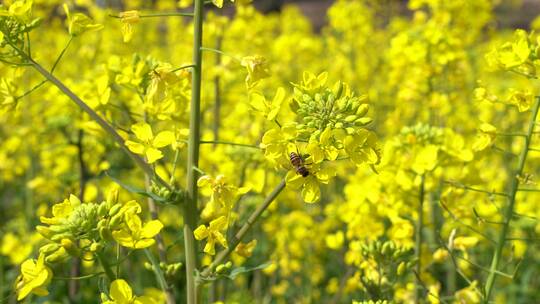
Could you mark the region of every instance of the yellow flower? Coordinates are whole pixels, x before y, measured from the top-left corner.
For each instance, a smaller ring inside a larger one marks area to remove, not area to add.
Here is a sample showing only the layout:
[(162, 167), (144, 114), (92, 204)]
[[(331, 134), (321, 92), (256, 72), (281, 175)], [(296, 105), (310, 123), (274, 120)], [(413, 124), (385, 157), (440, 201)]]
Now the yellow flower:
[(75, 196), (71, 194), (69, 198), (60, 203), (53, 205), (52, 210), (53, 217), (51, 218), (43, 217), (45, 216), (40, 217), (40, 221), (45, 224), (54, 225), (60, 224), (67, 218), (68, 218), (71, 213), (75, 208), (81, 204), (81, 201)]
[(275, 119), (279, 112), (282, 104), (285, 99), (285, 90), (281, 87), (277, 90), (276, 94), (271, 102), (269, 102), (265, 99), (264, 95), (259, 92), (253, 93), (250, 97), (250, 104), (253, 109), (262, 113), (266, 117), (269, 122)]
[[(8, 231), (4, 236), (1, 241), (0, 245), (0, 254), (4, 255), (9, 257), (11, 263), (15, 264), (19, 264), (29, 256), (32, 252), (33, 246), (32, 247), (33, 242), (23, 241), (23, 238), (12, 233)], [(32, 235), (31, 239), (34, 239), (34, 235)], [(40, 236), (37, 233), (36, 236)]]
[(288, 150), (296, 150), (296, 146), (292, 143), (296, 139), (297, 132), (296, 128), (294, 124), (287, 124), (279, 128), (274, 128), (269, 130), (263, 135), (260, 147), (265, 150), (265, 157), (271, 161), (275, 163), (282, 164), (288, 163), (289, 156), (287, 153)]
[(76, 13), (72, 15), (69, 10), (68, 4), (64, 4), (64, 9), (67, 16), (68, 30), (70, 35), (76, 36), (88, 31), (94, 31), (102, 29), (104, 25), (93, 23), (92, 19), (85, 15), (81, 13)]
[(131, 10), (129, 11), (121, 12), (120, 14), (121, 22), (123, 23), (122, 28), (123, 41), (125, 42), (129, 42), (132, 38), (133, 34), (133, 24), (137, 24), (140, 20), (140, 16), (138, 11), (136, 10)]
[[(328, 184), (330, 176), (335, 174), (328, 169), (322, 169), (319, 164), (311, 164), (308, 169), (309, 171), (309, 176), (304, 177), (296, 172), (295, 168), (290, 169), (286, 176), (286, 182), (287, 186), (294, 189), (298, 189), (302, 188), (302, 194), (303, 200), (307, 203), (314, 203), (320, 201), (320, 191), (319, 182), (324, 184)], [(311, 156), (304, 161), (308, 164), (312, 163)]]
[(147, 159), (148, 163), (153, 163), (163, 157), (162, 152), (158, 149), (173, 144), (175, 141), (175, 136), (173, 132), (169, 131), (163, 131), (159, 133), (154, 137), (152, 130), (149, 124), (143, 122), (132, 125), (131, 129), (135, 135), (140, 140), (138, 142), (127, 140), (125, 143), (129, 150), (137, 154), (145, 155)]
[(215, 178), (207, 175), (199, 178), (197, 183), (198, 187), (203, 188), (203, 195), (210, 195), (210, 200), (204, 209), (201, 215), (202, 219), (214, 218), (219, 215), (229, 215), (236, 198), (248, 192), (250, 188), (244, 187), (239, 188), (228, 183), (226, 177), (223, 175), (219, 175)]
[(511, 89), (511, 94), (509, 99), (509, 103), (518, 107), (518, 111), (520, 112), (524, 112), (530, 109), (530, 108), (533, 103), (535, 98), (533, 94), (528, 90), (523, 91)]
[(225, 216), (220, 216), (220, 217), (210, 222), (209, 226), (201, 225), (197, 228), (194, 232), (195, 239), (200, 240), (207, 238), (207, 242), (203, 251), (211, 255), (215, 255), (215, 243), (217, 242), (224, 247), (228, 248), (227, 242), (224, 236), (220, 231), (227, 229), (227, 220)]
[(121, 245), (125, 247), (139, 249), (146, 248), (154, 244), (155, 240), (152, 238), (159, 233), (163, 227), (163, 224), (158, 220), (152, 220), (143, 225), (139, 216), (132, 212), (127, 212), (124, 216), (125, 225), (119, 230), (113, 231), (112, 234), (113, 238)]
[(17, 300), (21, 300), (28, 296), (28, 294), (33, 293), (40, 296), (45, 296), (49, 293), (46, 288), (53, 276), (52, 270), (45, 265), (45, 255), (40, 253), (38, 260), (30, 259), (23, 262), (21, 266), (21, 274), (17, 279), (16, 288), (18, 296)]
[[(106, 304), (158, 304), (155, 300), (149, 297), (145, 296), (137, 296), (133, 295), (133, 291), (129, 285), (125, 280), (121, 279), (117, 279), (112, 282), (110, 286), (109, 297), (110, 299), (105, 300), (101, 303)], [(107, 298), (107, 296), (102, 294), (102, 298)]]
[[(0, 16), (9, 16), (14, 17), (24, 22), (26, 22), (30, 20), (32, 6), (34, 1), (30, 0), (18, 0), (13, 3), (9, 6), (8, 10), (0, 10)], [(1, 43), (1, 38), (0, 41)]]
[(241, 59), (241, 65), (246, 67), (248, 74), (245, 80), (247, 87), (251, 88), (255, 86), (260, 79), (266, 78), (270, 76), (268, 66), (265, 58), (256, 54), (255, 56), (247, 56)]
[(235, 249), (235, 252), (239, 255), (246, 258), (251, 256), (257, 244), (257, 240), (253, 240), (247, 243), (239, 243)]
[(488, 123), (482, 123), (478, 129), (479, 132), (478, 132), (475, 140), (473, 144), (472, 149), (475, 151), (481, 151), (483, 150), (492, 144), (496, 137), (496, 133), (497, 129), (496, 127)]

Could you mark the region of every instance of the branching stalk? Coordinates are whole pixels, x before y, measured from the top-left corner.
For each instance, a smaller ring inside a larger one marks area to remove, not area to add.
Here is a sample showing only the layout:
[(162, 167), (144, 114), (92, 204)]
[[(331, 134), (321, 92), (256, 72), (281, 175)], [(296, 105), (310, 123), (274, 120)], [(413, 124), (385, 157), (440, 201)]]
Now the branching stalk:
[(422, 246), (423, 238), (422, 234), (423, 226), (423, 211), (425, 191), (425, 175), (422, 175), (420, 184), (419, 193), (419, 202), (417, 208), (418, 217), (416, 225), (415, 246), (415, 255), (417, 260), (416, 265), (416, 275), (417, 273), (415, 284), (415, 303), (419, 303), (422, 296), (422, 290), (423, 288), (421, 280), (422, 262), (421, 264), (422, 252)]
[(499, 235), (496, 247), (493, 256), (489, 274), (486, 282), (485, 291), (485, 303), (489, 302), (493, 289), (503, 251), (506, 241), (515, 207), (516, 200), (516, 196), (519, 186), (519, 178), (522, 174), (524, 169), (531, 139), (534, 129), (536, 119), (540, 105), (540, 97), (537, 97), (533, 107), (527, 133), (525, 137), (525, 145), (522, 151), (521, 151), (518, 163), (518, 167), (514, 176), (512, 176), (511, 187), (509, 192), (508, 203), (505, 211), (502, 229)]
[(282, 180), (276, 187), (265, 199), (261, 205), (252, 213), (244, 224), (234, 236), (228, 243), (228, 248), (224, 250), (219, 253), (211, 264), (201, 274), (202, 278), (208, 276), (215, 267), (223, 263), (236, 247), (262, 214), (276, 198), (286, 186), (285, 180)]

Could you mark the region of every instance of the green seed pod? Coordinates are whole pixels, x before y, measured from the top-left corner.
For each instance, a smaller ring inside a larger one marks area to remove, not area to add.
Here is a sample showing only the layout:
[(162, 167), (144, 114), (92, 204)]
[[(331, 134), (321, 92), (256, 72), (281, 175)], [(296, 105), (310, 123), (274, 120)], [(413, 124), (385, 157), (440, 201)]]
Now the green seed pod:
[(109, 215), (111, 217), (115, 215), (119, 212), (122, 207), (122, 204), (116, 204), (112, 206), (109, 210), (108, 216)]
[(369, 104), (360, 104), (356, 111), (356, 115), (360, 117), (364, 116), (369, 110)]

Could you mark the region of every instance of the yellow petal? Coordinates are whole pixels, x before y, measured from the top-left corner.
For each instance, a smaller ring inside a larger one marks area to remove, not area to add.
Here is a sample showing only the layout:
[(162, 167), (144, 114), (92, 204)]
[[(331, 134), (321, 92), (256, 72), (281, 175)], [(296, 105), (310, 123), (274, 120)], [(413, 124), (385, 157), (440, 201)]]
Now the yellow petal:
[(142, 229), (141, 237), (145, 238), (151, 238), (158, 234), (161, 230), (163, 228), (163, 224), (158, 220), (154, 220), (147, 222)]
[(125, 144), (131, 152), (138, 154), (143, 154), (145, 149), (144, 145), (141, 144), (133, 141), (128, 140), (124, 142), (126, 143)]
[(153, 163), (158, 160), (162, 158), (163, 156), (162, 152), (160, 150), (152, 148), (148, 148), (146, 151), (145, 155), (146, 155), (148, 163)]
[(129, 285), (126, 281), (121, 279), (117, 279), (111, 283), (110, 290), (110, 295), (113, 300), (118, 303), (129, 303), (131, 300), (133, 296), (131, 287)]
[(208, 235), (208, 230), (206, 226), (204, 225), (200, 225), (194, 232), (194, 236), (196, 240), (201, 240), (207, 237)]
[(304, 183), (304, 187), (302, 191), (302, 196), (305, 202), (308, 203), (314, 203), (320, 200), (320, 190), (319, 185), (315, 179), (313, 178), (306, 178), (306, 182)]
[(139, 123), (132, 125), (131, 129), (137, 138), (144, 142), (149, 142), (153, 139), (153, 135), (152, 130), (149, 124), (142, 122), (143, 123)]
[(158, 133), (153, 142), (153, 146), (157, 148), (161, 148), (171, 144), (175, 142), (175, 136), (173, 132), (169, 131), (163, 131), (159, 133)]

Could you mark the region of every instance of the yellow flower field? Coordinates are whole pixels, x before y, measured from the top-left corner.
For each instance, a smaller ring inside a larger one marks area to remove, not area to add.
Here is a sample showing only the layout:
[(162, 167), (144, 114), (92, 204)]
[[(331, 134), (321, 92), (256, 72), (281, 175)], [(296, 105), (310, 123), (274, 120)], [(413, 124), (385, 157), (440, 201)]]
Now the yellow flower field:
[(456, 303), (540, 303), (540, 188), (537, 175), (540, 169), (540, 17), (525, 29), (501, 28), (495, 13), (505, 0), (409, 0), (406, 15), (397, 9), (401, 1), (336, 0), (328, 10), (324, 27), (317, 32), (296, 5), (285, 5), (281, 11), (263, 15), (249, 0), (117, 0), (3, 0), (0, 11), (0, 303), (188, 303)]

